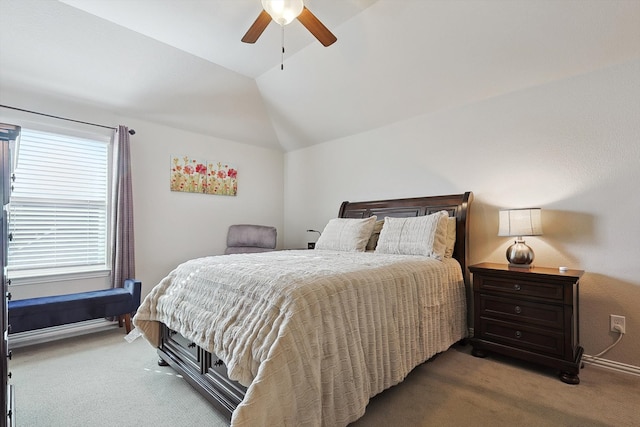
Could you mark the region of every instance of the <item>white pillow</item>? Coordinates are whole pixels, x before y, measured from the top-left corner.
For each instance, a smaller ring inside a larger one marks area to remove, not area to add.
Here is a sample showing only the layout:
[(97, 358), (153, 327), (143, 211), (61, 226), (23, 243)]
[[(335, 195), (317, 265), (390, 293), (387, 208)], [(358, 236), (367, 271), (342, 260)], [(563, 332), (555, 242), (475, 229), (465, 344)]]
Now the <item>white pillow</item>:
[(455, 217), (449, 217), (447, 220), (447, 230), (446, 241), (445, 258), (452, 258), (456, 240), (456, 229), (457, 225)]
[(429, 215), (416, 217), (402, 218), (386, 217), (376, 249), (376, 253), (415, 255), (421, 255), (431, 257), (440, 260), (444, 257), (446, 246), (447, 223), (448, 213), (444, 210)]
[(340, 251), (360, 252), (364, 251), (367, 243), (372, 233), (377, 217), (373, 216), (363, 219), (339, 218), (331, 219), (325, 227), (315, 246), (315, 249), (335, 250)]

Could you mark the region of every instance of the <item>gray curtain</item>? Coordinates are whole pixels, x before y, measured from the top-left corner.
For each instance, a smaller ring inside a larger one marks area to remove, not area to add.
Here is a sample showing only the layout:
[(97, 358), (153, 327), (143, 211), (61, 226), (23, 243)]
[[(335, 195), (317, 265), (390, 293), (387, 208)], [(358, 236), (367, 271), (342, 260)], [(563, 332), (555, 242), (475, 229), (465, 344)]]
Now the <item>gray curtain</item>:
[(125, 126), (119, 125), (115, 135), (113, 157), (114, 169), (113, 178), (112, 227), (113, 238), (112, 259), (111, 288), (123, 287), (124, 279), (135, 278), (134, 233), (133, 204), (130, 153), (130, 140), (129, 129)]

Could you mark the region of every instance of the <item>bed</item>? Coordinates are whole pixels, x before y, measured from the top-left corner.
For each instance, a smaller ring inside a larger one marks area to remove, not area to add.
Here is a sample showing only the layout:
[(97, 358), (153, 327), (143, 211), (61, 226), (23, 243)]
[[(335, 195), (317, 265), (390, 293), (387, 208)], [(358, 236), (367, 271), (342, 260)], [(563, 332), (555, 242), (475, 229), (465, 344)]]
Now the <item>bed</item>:
[[(363, 202), (342, 202), (338, 217), (327, 224), (315, 250), (290, 250), (253, 254), (239, 254), (199, 258), (182, 263), (148, 294), (133, 320), (134, 325), (158, 351), (161, 363), (170, 365), (177, 371), (235, 426), (278, 425), (345, 425), (361, 417), (370, 398), (403, 380), (413, 368), (467, 336), (466, 290), (470, 287), (467, 261), (469, 208), (472, 192), (462, 194)], [(430, 227), (429, 256), (416, 255), (412, 246), (405, 247), (407, 232), (417, 225), (419, 230)], [(341, 240), (352, 227), (367, 237), (366, 246), (372, 245), (374, 237), (379, 238), (376, 250), (350, 250), (351, 238)], [(445, 255), (441, 233), (445, 218), (450, 235), (454, 229), (455, 241), (448, 239)]]

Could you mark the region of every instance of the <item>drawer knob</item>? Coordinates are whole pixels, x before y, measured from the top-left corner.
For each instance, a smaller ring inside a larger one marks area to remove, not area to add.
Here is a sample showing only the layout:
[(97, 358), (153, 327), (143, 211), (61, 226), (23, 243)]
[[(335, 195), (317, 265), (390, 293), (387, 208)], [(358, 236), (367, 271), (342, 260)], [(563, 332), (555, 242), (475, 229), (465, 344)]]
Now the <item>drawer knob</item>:
[(516, 314), (520, 314), (522, 311), (521, 307), (519, 306), (515, 306), (515, 309), (514, 310)]
[(188, 346), (188, 348), (195, 348), (196, 346), (196, 344), (192, 342), (192, 344), (191, 342)]
[(220, 366), (224, 365), (224, 362), (220, 359), (219, 359), (212, 365), (216, 366)]
[(522, 335), (521, 331), (516, 331), (515, 333), (515, 337), (519, 339), (520, 337), (521, 339)]
[(520, 284), (515, 284), (514, 286), (514, 290), (519, 291), (521, 290), (521, 288)]

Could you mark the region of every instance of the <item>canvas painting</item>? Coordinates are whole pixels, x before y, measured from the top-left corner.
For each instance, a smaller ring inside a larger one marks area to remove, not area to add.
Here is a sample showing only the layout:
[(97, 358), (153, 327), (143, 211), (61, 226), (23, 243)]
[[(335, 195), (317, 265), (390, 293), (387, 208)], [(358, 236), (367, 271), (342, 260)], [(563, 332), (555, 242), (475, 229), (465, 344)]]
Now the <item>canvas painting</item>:
[(202, 161), (186, 156), (171, 156), (171, 170), (170, 187), (171, 191), (199, 193), (207, 194), (237, 196), (237, 168), (224, 162), (206, 161)]

